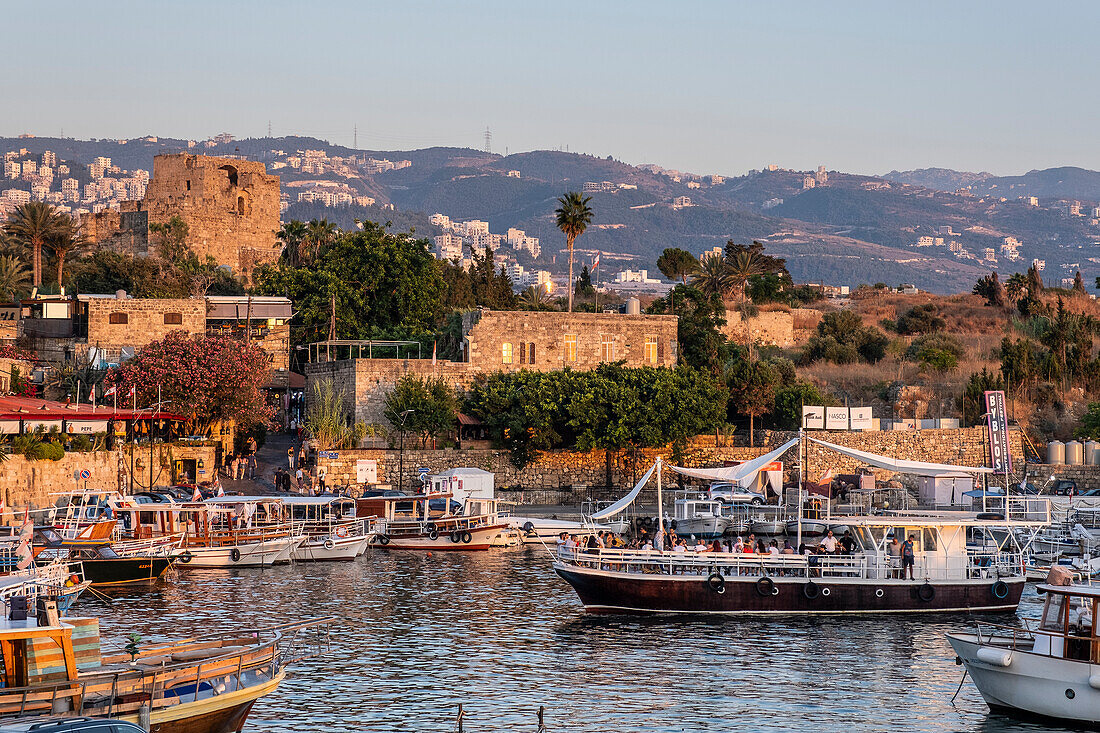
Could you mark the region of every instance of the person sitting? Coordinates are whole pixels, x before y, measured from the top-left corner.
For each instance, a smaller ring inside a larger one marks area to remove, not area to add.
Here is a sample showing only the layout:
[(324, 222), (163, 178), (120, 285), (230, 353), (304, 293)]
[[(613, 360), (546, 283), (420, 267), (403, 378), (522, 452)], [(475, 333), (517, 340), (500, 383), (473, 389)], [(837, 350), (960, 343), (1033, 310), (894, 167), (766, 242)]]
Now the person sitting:
[(780, 552), (777, 541), (773, 539), (770, 543), (768, 547), (767, 551), (770, 557), (775, 558), (779, 558)]
[(789, 540), (785, 540), (783, 548), (781, 550), (781, 554), (787, 555), (791, 555), (795, 554), (795, 550), (791, 544)]
[(742, 538), (739, 535), (734, 542), (731, 551), (737, 553), (744, 552), (744, 548), (745, 544)]
[(742, 547), (741, 552), (747, 554), (754, 554), (754, 548), (752, 543), (744, 543)]
[(767, 554), (769, 550), (762, 539), (757, 541), (756, 552), (759, 554)]
[(676, 541), (673, 548), (673, 552), (686, 552), (687, 550), (686, 542), (682, 539)]
[(696, 552), (706, 552), (710, 551), (710, 547), (701, 539), (697, 541), (697, 542), (692, 549)]
[(720, 539), (715, 539), (712, 543), (711, 548), (711, 552), (716, 552), (720, 553), (726, 551)]

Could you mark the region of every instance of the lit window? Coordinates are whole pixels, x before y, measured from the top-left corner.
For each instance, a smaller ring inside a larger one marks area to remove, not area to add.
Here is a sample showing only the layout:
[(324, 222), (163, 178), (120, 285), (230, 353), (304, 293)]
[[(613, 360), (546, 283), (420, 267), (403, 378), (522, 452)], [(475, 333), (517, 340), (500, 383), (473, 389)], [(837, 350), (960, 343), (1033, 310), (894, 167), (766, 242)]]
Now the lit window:
[(109, 324), (128, 324), (128, 314), (123, 312), (113, 312), (109, 314)]
[(513, 348), (511, 343), (506, 342), (502, 344), (502, 364), (513, 364)]
[(565, 337), (565, 362), (577, 362), (577, 334), (567, 334)]
[(656, 364), (658, 360), (658, 340), (654, 337), (645, 337), (644, 354), (644, 361), (651, 364)]
[(614, 336), (609, 334), (603, 334), (601, 337), (601, 359), (604, 361), (615, 361), (615, 345)]

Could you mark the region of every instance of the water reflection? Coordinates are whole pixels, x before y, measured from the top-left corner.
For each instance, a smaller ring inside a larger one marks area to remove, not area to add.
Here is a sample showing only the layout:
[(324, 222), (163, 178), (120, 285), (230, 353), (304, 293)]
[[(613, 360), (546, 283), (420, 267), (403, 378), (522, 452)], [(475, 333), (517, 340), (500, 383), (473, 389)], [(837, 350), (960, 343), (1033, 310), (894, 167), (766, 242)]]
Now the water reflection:
[[(154, 592), (122, 594), (81, 603), (77, 611), (100, 616), (104, 635), (120, 643), (131, 630), (150, 640), (176, 638), (244, 624), (267, 624), (325, 615), (340, 616), (328, 654), (298, 663), (278, 693), (256, 704), (247, 731), (325, 730), (336, 733), (367, 730), (452, 731), (459, 703), (464, 704), (466, 731), (534, 731), (538, 706), (545, 705), (548, 730), (591, 731), (880, 731), (894, 728), (927, 731), (1017, 731), (1045, 729), (992, 716), (968, 682), (952, 706), (949, 702), (962, 676), (942, 633), (969, 623), (965, 617), (922, 616), (747, 619), (732, 618), (664, 619), (583, 616), (573, 591), (553, 574), (543, 550), (525, 549), (476, 554), (377, 552), (352, 563), (299, 565), (262, 570), (187, 570)], [(1020, 615), (1037, 617), (1040, 601), (1032, 590), (1024, 598)]]

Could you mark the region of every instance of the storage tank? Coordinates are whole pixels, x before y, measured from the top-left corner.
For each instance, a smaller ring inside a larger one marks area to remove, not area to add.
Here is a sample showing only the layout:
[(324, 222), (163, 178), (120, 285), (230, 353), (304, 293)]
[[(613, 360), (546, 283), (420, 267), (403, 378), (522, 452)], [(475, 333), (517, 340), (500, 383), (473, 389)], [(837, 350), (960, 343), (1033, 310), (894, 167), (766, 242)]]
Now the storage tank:
[(1061, 441), (1053, 440), (1047, 444), (1047, 464), (1052, 464), (1057, 465), (1064, 464), (1066, 460), (1066, 454), (1065, 445)]
[(1084, 441), (1084, 463), (1087, 465), (1097, 465), (1097, 457), (1096, 452), (1100, 444), (1093, 440)]
[(640, 315), (641, 310), (640, 307), (640, 301), (637, 297), (632, 297), (627, 300), (626, 307), (626, 315)]
[(1065, 461), (1067, 465), (1081, 465), (1083, 462), (1083, 445), (1078, 441), (1075, 440), (1065, 443)]

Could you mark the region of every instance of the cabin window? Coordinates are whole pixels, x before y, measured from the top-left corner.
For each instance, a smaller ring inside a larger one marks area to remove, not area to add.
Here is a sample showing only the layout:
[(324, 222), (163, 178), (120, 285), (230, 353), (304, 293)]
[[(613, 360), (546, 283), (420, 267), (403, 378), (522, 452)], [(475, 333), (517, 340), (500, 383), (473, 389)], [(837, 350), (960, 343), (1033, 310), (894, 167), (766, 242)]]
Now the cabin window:
[(504, 342), (502, 345), (502, 364), (513, 364), (513, 348), (512, 344), (508, 342)]
[(654, 337), (646, 337), (644, 347), (644, 362), (651, 364), (656, 364), (658, 360), (658, 340)]
[(177, 312), (169, 312), (163, 314), (163, 323), (166, 325), (182, 325), (182, 314)]
[(113, 312), (109, 314), (109, 324), (128, 324), (128, 314), (123, 312)]
[(1064, 610), (1067, 597), (1061, 594), (1049, 593), (1044, 610), (1041, 623), (1041, 628), (1045, 630), (1052, 630), (1060, 632), (1064, 630)]
[(926, 528), (923, 531), (923, 550), (926, 552), (934, 552), (937, 548), (937, 533), (936, 529)]
[(566, 334), (564, 340), (564, 358), (566, 362), (577, 362), (577, 334)]

